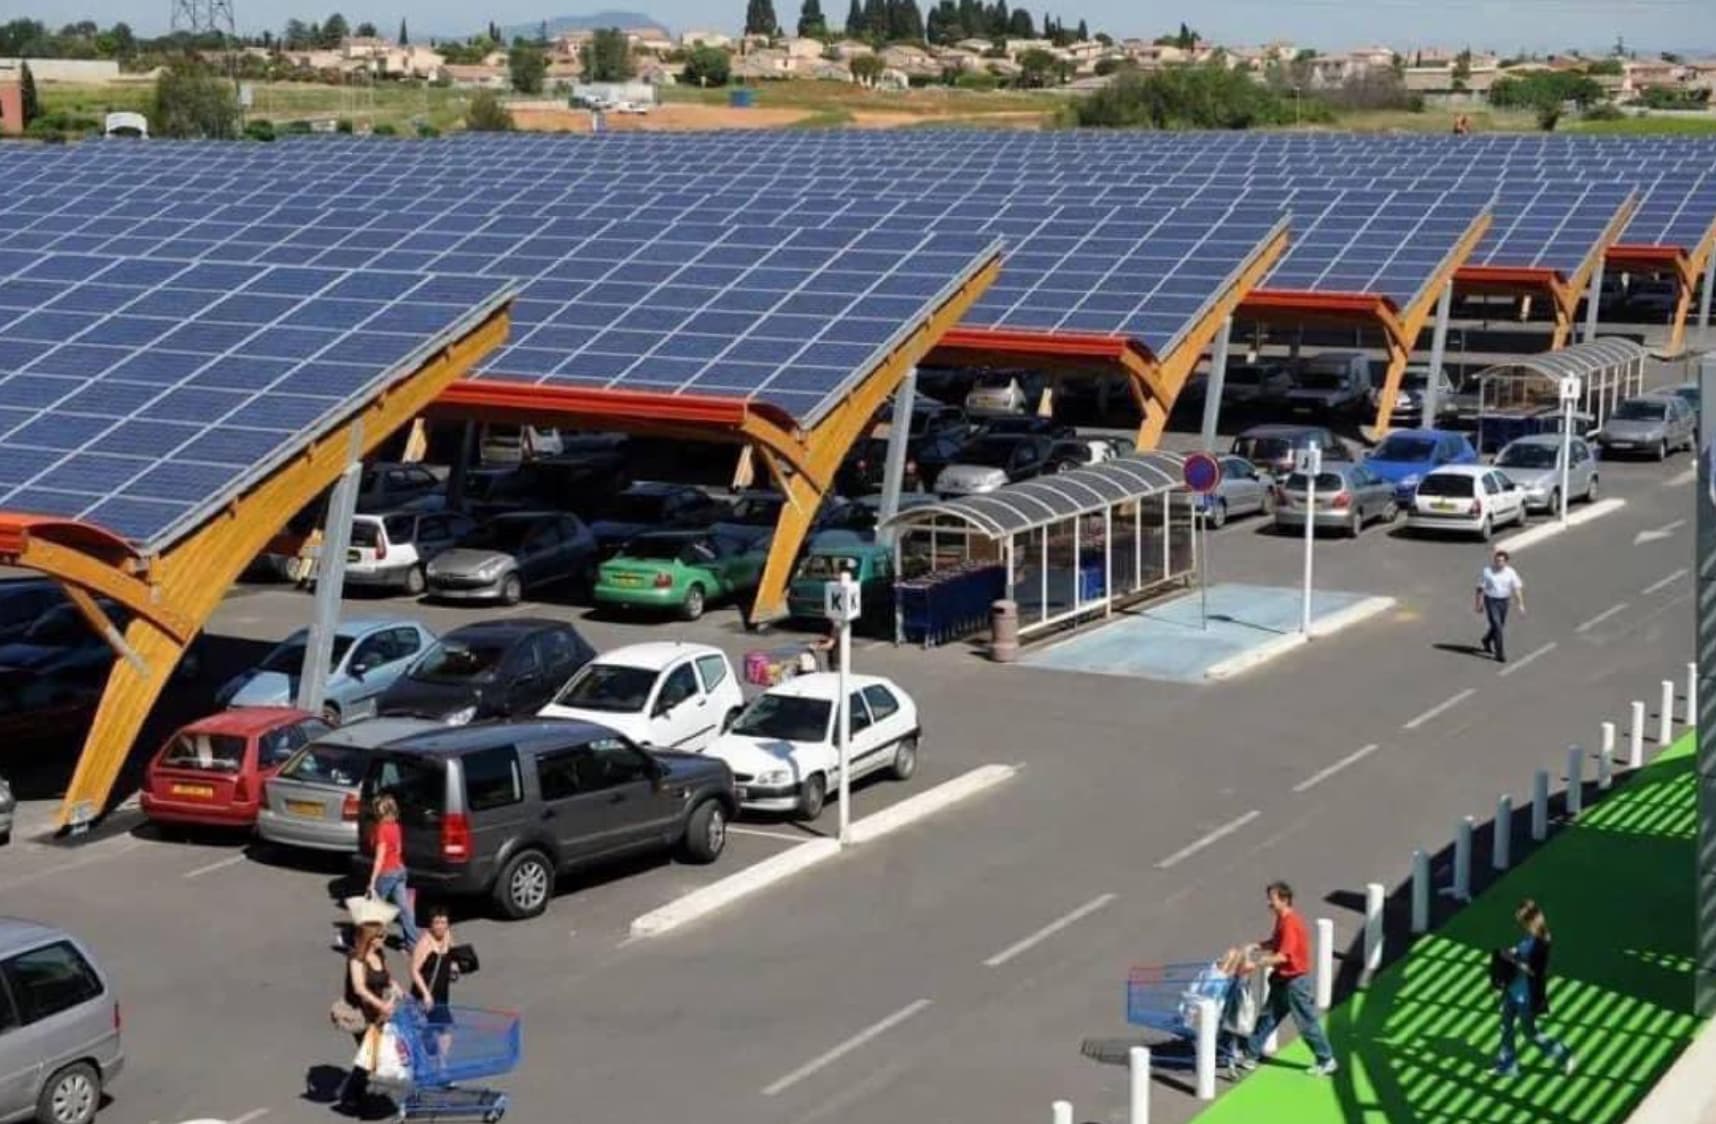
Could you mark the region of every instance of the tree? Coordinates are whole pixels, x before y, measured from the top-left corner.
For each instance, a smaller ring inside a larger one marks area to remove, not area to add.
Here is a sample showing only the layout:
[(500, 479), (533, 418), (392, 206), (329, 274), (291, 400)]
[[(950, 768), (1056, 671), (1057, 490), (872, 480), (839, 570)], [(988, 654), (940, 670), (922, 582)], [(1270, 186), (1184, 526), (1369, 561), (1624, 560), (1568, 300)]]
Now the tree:
[(849, 60), (849, 68), (856, 82), (862, 86), (873, 86), (881, 76), (886, 67), (883, 61), (875, 55), (858, 55)]
[(153, 109), (150, 115), (153, 134), (173, 138), (236, 139), (239, 135), (241, 114), (233, 84), (199, 66), (188, 64), (176, 64), (165, 70), (157, 81)]
[(1018, 80), (1020, 86), (1026, 88), (1041, 88), (1057, 84), (1063, 77), (1063, 62), (1050, 52), (1039, 48), (1033, 48), (1022, 53), (1017, 60), (1021, 70)]
[(121, 21), (114, 24), (108, 33), (111, 37), (115, 56), (121, 59), (125, 59), (135, 55), (137, 48), (137, 42), (133, 31), (126, 22)]
[(314, 45), (317, 34), (304, 21), (295, 18), (287, 20), (283, 34), (283, 44), (286, 50), (302, 50)]
[(779, 23), (771, 0), (747, 0), (746, 22), (744, 32), (748, 35), (761, 35), (773, 38), (780, 34)]
[(409, 40), (406, 19), (402, 17), (400, 22), (397, 40), (400, 46), (405, 46), (409, 45)]
[(809, 38), (825, 38), (828, 34), (828, 28), (819, 0), (803, 0), (796, 29), (798, 36)]
[(480, 90), (471, 99), (466, 111), (465, 124), (468, 130), (478, 132), (501, 132), (510, 131), (515, 127), (510, 113), (492, 91)]
[(1235, 129), (1288, 124), (1295, 120), (1326, 121), (1333, 118), (1324, 104), (1310, 99), (1296, 107), (1274, 90), (1253, 80), (1246, 74), (1217, 63), (1173, 67), (1145, 75), (1135, 70), (1121, 70), (1109, 85), (1069, 106), (1068, 116), (1074, 124), (1084, 127), (1180, 129)]
[(38, 93), (32, 71), (27, 62), (21, 64), (20, 75), (20, 86), (22, 123), (26, 127), (40, 116), (40, 107)]
[(321, 24), (320, 45), (327, 48), (339, 47), (350, 35), (350, 28), (345, 18), (340, 13), (334, 12)]
[(863, 21), (866, 37), (874, 41), (885, 40), (890, 32), (890, 14), (888, 10), (886, 0), (864, 0)]
[(497, 25), (492, 20), (488, 23), (486, 35), (489, 41), (498, 44), (502, 42), (502, 37)]
[(1010, 14), (1005, 0), (996, 0), (996, 4), (990, 11), (988, 21), (988, 31), (991, 36), (997, 38), (1002, 38), (1007, 35), (1010, 24)]
[(597, 29), (581, 48), (581, 59), (586, 80), (594, 82), (623, 82), (633, 75), (633, 65), (629, 45), (624, 32), (617, 28)]
[(1090, 38), (1088, 27), (1085, 20), (1081, 19), (1077, 25), (1076, 41), (1081, 42), (1087, 42)]
[(358, 38), (369, 38), (373, 39), (378, 37), (378, 31), (375, 24), (370, 22), (365, 21), (358, 24), (354, 30), (353, 35)]
[(860, 0), (850, 0), (848, 13), (846, 19), (844, 29), (846, 37), (856, 39), (864, 38), (868, 33)]
[(920, 42), (924, 40), (924, 27), (922, 15), (915, 0), (888, 0), (888, 38), (895, 41)]
[(689, 52), (681, 78), (686, 84), (701, 87), (723, 87), (729, 82), (731, 73), (731, 61), (728, 52), (721, 49), (707, 46), (697, 46)]
[(538, 35), (536, 40), (536, 44), (541, 47), (545, 48), (550, 44), (549, 28), (547, 20), (542, 20), (539, 25)]
[(1036, 37), (1034, 22), (1028, 9), (1020, 7), (1014, 9), (1011, 15), (1009, 23), (1009, 35), (1015, 38), (1028, 39)]
[(508, 55), (508, 64), (511, 83), (516, 91), (526, 94), (540, 94), (544, 87), (547, 71), (547, 62), (543, 50), (533, 45), (521, 44), (511, 48)]

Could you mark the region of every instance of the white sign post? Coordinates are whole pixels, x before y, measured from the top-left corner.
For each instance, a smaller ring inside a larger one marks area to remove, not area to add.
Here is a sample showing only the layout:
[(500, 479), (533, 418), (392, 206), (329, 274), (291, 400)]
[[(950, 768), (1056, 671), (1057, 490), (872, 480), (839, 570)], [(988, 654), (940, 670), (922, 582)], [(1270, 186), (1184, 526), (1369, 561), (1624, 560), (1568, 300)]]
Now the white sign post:
[(1560, 398), (1563, 409), (1563, 436), (1560, 458), (1559, 521), (1566, 523), (1569, 501), (1568, 491), (1570, 474), (1570, 463), (1574, 405), (1578, 401), (1581, 391), (1580, 379), (1574, 375), (1562, 379), (1560, 385)]
[(1295, 458), (1295, 471), (1303, 473), (1306, 478), (1304, 539), (1303, 556), (1303, 590), (1301, 620), (1301, 632), (1308, 637), (1311, 620), (1311, 605), (1313, 582), (1313, 551), (1316, 509), (1316, 479), (1322, 468), (1322, 451), (1320, 446), (1313, 444), (1297, 452)]
[(850, 638), (852, 624), (861, 614), (861, 587), (853, 582), (849, 573), (843, 570), (836, 581), (824, 583), (824, 615), (839, 626), (838, 648), (837, 723), (836, 727), (839, 756), (839, 842), (843, 848), (849, 844), (849, 804), (850, 722), (849, 689)]

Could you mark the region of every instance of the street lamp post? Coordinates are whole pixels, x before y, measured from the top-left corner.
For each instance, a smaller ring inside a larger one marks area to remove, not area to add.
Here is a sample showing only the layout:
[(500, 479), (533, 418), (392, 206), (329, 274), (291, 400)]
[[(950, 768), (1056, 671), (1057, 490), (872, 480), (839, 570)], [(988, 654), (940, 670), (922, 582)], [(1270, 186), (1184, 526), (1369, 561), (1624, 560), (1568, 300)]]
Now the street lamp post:
[(849, 693), (850, 636), (852, 623), (861, 615), (860, 586), (852, 581), (850, 573), (843, 569), (837, 581), (827, 582), (824, 586), (825, 617), (839, 626), (836, 726), (839, 764), (839, 841), (842, 848), (849, 844), (850, 816), (849, 812), (850, 716)]
[(1311, 621), (1311, 605), (1313, 581), (1314, 532), (1316, 508), (1316, 479), (1322, 467), (1322, 451), (1319, 445), (1313, 444), (1296, 453), (1296, 470), (1304, 474), (1306, 478), (1306, 491), (1303, 554), (1303, 587), (1301, 617), (1301, 632), (1308, 637)]
[(1574, 405), (1579, 397), (1581, 389), (1579, 377), (1571, 376), (1561, 379), (1560, 395), (1563, 412), (1562, 440), (1560, 453), (1559, 500), (1559, 520), (1564, 524), (1567, 518), (1569, 500), (1570, 462)]

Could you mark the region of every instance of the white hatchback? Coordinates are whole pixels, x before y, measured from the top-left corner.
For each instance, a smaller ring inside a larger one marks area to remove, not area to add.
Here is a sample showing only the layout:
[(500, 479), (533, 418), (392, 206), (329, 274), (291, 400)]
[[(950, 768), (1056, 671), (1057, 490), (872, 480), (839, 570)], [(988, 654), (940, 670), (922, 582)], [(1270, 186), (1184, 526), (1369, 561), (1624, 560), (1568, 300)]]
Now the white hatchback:
[(650, 642), (623, 647), (597, 657), (576, 672), (551, 702), (538, 712), (540, 717), (580, 719), (612, 728), (641, 746), (692, 751), (706, 747), (743, 705), (743, 693), (730, 661), (720, 649), (707, 645), (677, 642)]
[[(839, 782), (839, 750), (834, 728), (840, 676), (836, 673), (799, 674), (754, 698), (706, 753), (724, 760), (733, 771), (740, 806), (748, 810), (790, 813), (799, 819), (814, 820)], [(850, 756), (852, 781), (880, 772), (905, 781), (915, 773), (921, 728), (916, 704), (898, 685), (881, 677), (852, 675), (847, 678), (850, 695)]]
[(1424, 477), (1416, 487), (1406, 526), (1415, 531), (1453, 532), (1475, 534), (1487, 542), (1496, 526), (1526, 523), (1526, 491), (1495, 468), (1483, 465), (1453, 465), (1437, 468)]

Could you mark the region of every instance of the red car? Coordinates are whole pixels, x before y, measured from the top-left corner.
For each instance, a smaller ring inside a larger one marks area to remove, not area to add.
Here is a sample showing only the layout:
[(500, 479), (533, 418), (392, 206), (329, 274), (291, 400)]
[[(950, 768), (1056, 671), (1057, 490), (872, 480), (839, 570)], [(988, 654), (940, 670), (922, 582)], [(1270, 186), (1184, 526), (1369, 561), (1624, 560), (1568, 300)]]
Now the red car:
[(148, 765), (140, 797), (142, 812), (153, 822), (247, 828), (254, 825), (263, 793), (263, 781), (274, 774), (297, 750), (330, 730), (318, 716), (288, 707), (251, 707), (228, 709), (189, 724), (173, 734)]

